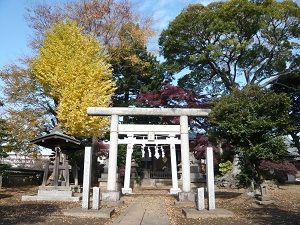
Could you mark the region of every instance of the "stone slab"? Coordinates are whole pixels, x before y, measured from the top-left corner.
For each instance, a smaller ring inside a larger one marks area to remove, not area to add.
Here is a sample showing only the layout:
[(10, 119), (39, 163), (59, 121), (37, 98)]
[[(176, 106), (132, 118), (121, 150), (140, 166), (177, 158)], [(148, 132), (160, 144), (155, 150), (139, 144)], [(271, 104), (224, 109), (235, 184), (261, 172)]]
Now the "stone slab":
[(90, 209), (74, 208), (63, 212), (65, 216), (81, 217), (98, 218), (111, 218), (111, 217), (115, 210), (114, 208), (102, 208), (98, 210)]
[(82, 197), (80, 196), (67, 197), (55, 196), (44, 196), (32, 195), (28, 195), (26, 196), (22, 196), (21, 200), (24, 201), (50, 201), (71, 202), (77, 202), (81, 201)]
[(104, 202), (106, 201), (101, 201), (101, 206), (112, 207), (118, 207), (124, 205), (124, 201), (122, 200), (118, 200), (120, 201), (116, 201), (112, 202), (110, 201)]
[(67, 191), (71, 191), (74, 186), (39, 186), (39, 190), (49, 191), (52, 190), (56, 190)]
[(194, 218), (192, 219), (201, 218), (216, 218), (233, 217), (234, 215), (234, 213), (228, 210), (224, 209), (220, 209), (206, 210), (206, 209), (198, 211), (197, 209), (182, 209), (182, 213), (187, 217), (185, 218)]
[(276, 202), (273, 200), (256, 200), (255, 202), (260, 205), (266, 205), (273, 204)]
[(73, 194), (72, 191), (58, 190), (38, 190), (38, 196), (56, 197), (72, 197)]
[(196, 207), (196, 202), (189, 201), (188, 203), (188, 201), (186, 202), (174, 201), (174, 205), (181, 207)]

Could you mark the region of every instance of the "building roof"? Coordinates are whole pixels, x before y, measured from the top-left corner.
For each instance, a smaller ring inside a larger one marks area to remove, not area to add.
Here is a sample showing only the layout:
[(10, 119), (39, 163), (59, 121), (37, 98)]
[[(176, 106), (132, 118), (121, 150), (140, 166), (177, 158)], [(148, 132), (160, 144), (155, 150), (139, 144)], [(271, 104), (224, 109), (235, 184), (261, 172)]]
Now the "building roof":
[(45, 147), (46, 148), (54, 149), (56, 147), (60, 147), (61, 149), (68, 150), (72, 150), (81, 149), (82, 147), (81, 142), (73, 137), (65, 134), (62, 131), (59, 127), (56, 127), (50, 132), (51, 133), (44, 136), (36, 138), (31, 140), (30, 143)]

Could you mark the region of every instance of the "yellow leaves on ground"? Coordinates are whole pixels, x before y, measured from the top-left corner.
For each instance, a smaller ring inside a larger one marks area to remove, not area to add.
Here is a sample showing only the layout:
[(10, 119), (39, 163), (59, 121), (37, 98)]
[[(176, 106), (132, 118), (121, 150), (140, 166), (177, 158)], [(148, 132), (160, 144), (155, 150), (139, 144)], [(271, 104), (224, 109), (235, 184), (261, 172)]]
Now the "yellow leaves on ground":
[(82, 28), (78, 28), (75, 22), (69, 21), (59, 23), (53, 26), (53, 31), (48, 31), (40, 51), (39, 57), (33, 61), (34, 78), (42, 85), (48, 95), (58, 102), (57, 110), (60, 126), (69, 134), (83, 136), (90, 136), (94, 135), (98, 136), (102, 133), (101, 129), (107, 126), (107, 121), (102, 118), (96, 118), (88, 117), (86, 111), (87, 107), (92, 106), (108, 107), (111, 103), (111, 98), (115, 89), (110, 66), (107, 62), (108, 58), (103, 52), (103, 48), (92, 35), (82, 35)]

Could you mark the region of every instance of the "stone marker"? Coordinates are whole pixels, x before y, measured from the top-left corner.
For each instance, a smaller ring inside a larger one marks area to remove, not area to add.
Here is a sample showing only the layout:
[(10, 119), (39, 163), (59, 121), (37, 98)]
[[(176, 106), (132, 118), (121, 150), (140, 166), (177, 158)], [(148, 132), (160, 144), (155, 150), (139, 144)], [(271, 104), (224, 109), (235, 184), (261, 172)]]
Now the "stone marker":
[(100, 208), (100, 188), (98, 187), (93, 187), (93, 198), (92, 209), (97, 210), (101, 209)]
[(214, 181), (214, 177), (213, 158), (213, 148), (211, 147), (207, 147), (206, 152), (206, 177), (208, 196), (208, 210), (212, 210), (215, 209), (215, 196)]
[(197, 210), (204, 210), (205, 208), (204, 193), (204, 189), (203, 187), (201, 188), (197, 188)]
[(90, 195), (91, 177), (91, 168), (92, 152), (92, 148), (90, 147), (85, 147), (85, 151), (84, 166), (84, 170), (83, 185), (82, 204), (82, 209), (89, 209), (90, 199)]

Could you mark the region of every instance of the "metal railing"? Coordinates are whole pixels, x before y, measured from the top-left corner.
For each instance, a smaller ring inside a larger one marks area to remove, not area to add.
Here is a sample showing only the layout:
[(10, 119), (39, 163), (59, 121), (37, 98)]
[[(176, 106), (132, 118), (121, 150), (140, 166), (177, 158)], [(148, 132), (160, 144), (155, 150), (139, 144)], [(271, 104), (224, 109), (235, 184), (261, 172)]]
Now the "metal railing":
[(150, 178), (153, 179), (167, 179), (172, 178), (172, 174), (171, 171), (166, 170), (164, 171), (150, 171)]

